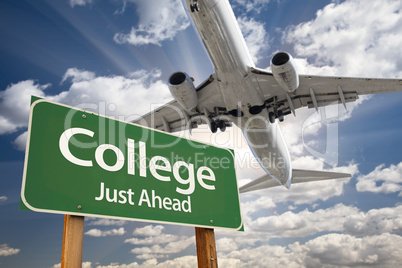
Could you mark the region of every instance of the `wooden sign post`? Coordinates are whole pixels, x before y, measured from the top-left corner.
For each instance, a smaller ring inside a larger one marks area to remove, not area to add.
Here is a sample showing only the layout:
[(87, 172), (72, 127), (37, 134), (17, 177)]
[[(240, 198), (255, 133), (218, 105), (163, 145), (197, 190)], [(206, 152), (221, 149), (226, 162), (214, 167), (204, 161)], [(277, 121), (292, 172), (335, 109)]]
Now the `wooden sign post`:
[(63, 241), (61, 263), (61, 268), (81, 268), (82, 266), (83, 239), (84, 229), (84, 216), (80, 216), (64, 215), (64, 224)]
[(216, 249), (214, 231), (214, 229), (195, 227), (196, 244), (197, 252), (197, 259), (199, 268), (218, 268)]

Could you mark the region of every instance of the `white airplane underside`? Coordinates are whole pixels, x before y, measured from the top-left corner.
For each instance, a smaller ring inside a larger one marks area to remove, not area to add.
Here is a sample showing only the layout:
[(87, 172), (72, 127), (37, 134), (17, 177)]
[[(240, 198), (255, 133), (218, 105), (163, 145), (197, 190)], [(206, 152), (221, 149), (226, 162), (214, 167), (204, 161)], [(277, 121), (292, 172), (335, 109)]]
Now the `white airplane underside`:
[(357, 100), (359, 95), (397, 91), (402, 90), (402, 79), (382, 79), (335, 77), (299, 75), (294, 67), (292, 56), (285, 52), (276, 52), (271, 61), (271, 72), (255, 67), (228, 0), (183, 0), (183, 4), (188, 11), (214, 66), (214, 73), (205, 81), (196, 87), (190, 76), (183, 72), (175, 72), (169, 79), (169, 88), (175, 100), (174, 100), (132, 122), (169, 132), (195, 128), (200, 124), (207, 124), (213, 133), (224, 130), (233, 123), (242, 129), (252, 151), (262, 168), (266, 171), (266, 175), (240, 188), (240, 193), (281, 185), (288, 187), (293, 183), (350, 177), (350, 174), (319, 171), (292, 170), (290, 155), (279, 125), (277, 121), (283, 121), (284, 117), (292, 113), (295, 115), (297, 109), (302, 107), (315, 108), (333, 104), (344, 104)]

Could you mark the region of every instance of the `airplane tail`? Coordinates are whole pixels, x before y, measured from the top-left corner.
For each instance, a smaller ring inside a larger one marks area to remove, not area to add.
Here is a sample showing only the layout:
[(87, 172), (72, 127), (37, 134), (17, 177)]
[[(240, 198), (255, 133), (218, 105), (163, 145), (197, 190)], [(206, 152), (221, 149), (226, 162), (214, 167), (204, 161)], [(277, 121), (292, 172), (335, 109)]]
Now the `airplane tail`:
[[(291, 183), (294, 184), (315, 181), (320, 181), (332, 179), (349, 178), (352, 176), (347, 173), (342, 173), (322, 171), (307, 170), (293, 169), (292, 174)], [(277, 181), (268, 174), (267, 174), (239, 188), (239, 192), (242, 193), (273, 187), (280, 186)]]

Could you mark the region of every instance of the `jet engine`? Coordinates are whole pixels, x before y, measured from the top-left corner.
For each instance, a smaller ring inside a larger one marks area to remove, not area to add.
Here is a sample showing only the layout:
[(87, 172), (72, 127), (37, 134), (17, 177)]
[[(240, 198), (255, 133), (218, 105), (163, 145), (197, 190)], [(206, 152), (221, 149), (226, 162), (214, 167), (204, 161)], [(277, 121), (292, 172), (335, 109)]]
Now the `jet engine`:
[(290, 92), (294, 92), (298, 88), (299, 84), (299, 78), (295, 68), (294, 67), (293, 59), (291, 55), (286, 52), (277, 52), (273, 57), (271, 61), (271, 67), (274, 77), (279, 84), (285, 91)]
[(197, 107), (198, 103), (198, 99), (196, 90), (192, 80), (186, 73), (182, 72), (176, 72), (171, 75), (169, 79), (169, 89), (172, 95), (175, 99), (185, 110), (190, 111)]

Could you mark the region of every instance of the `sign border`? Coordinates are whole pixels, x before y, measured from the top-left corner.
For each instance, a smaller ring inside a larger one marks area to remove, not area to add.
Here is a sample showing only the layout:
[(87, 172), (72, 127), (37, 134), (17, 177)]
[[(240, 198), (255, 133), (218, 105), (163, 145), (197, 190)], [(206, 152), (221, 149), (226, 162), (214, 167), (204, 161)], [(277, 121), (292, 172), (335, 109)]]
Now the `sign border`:
[(86, 216), (113, 219), (132, 221), (167, 224), (172, 225), (179, 225), (192, 227), (215, 228), (241, 231), (243, 227), (239, 189), (237, 182), (237, 177), (235, 163), (235, 157), (233, 152), (231, 149), (219, 147), (195, 140), (191, 140), (210, 147), (214, 147), (220, 149), (227, 150), (233, 158), (235, 172), (235, 180), (239, 205), (240, 221), (240, 225), (236, 228), (195, 224), (172, 222), (157, 220), (152, 220), (115, 216), (111, 216), (87, 213), (75, 212), (37, 208), (30, 205), (25, 198), (25, 189), (27, 168), (29, 151), (31, 136), (31, 131), (33, 112), (36, 105), (42, 102), (46, 102), (78, 111), (83, 112), (90, 113), (97, 116), (116, 121), (137, 126), (179, 138), (188, 140), (188, 139), (179, 137), (170, 133), (144, 126), (98, 114), (99, 113), (92, 112), (56, 102), (33, 96), (31, 96), (31, 102), (29, 119), (27, 140), (25, 154), (23, 176), (21, 191), (21, 200), (26, 207), (30, 210), (36, 212), (80, 216)]

